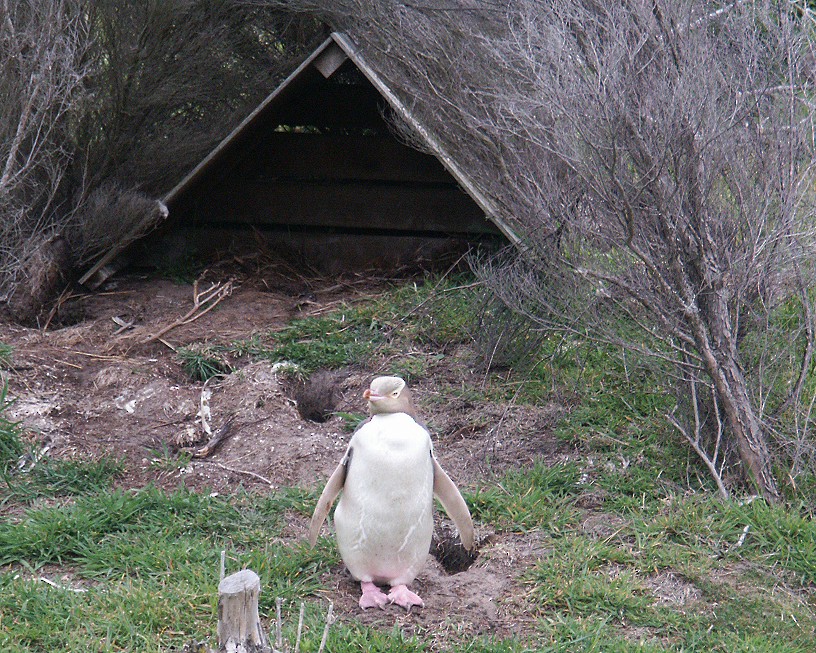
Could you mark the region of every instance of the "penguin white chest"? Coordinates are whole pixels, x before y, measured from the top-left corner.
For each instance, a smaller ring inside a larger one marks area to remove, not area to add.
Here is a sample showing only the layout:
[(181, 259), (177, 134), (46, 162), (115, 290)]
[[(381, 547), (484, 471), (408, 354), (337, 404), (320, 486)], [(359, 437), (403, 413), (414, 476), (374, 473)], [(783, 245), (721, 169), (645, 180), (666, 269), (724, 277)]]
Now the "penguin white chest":
[(375, 415), (355, 433), (350, 444), (351, 457), (343, 491), (335, 513), (335, 525), (340, 553), (352, 576), (361, 581), (395, 584), (410, 583), (419, 571), (429, 551), (433, 529), (433, 470), (430, 435), (406, 413)]

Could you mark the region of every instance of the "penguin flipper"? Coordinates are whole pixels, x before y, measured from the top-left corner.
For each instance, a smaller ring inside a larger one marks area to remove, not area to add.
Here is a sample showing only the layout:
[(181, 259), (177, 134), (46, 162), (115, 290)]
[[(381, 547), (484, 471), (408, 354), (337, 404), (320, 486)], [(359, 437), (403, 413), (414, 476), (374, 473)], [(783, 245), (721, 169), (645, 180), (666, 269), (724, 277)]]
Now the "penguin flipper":
[(315, 508), (310, 524), (309, 534), (308, 538), (311, 546), (315, 546), (321, 527), (329, 512), (334, 501), (343, 489), (352, 452), (350, 448), (343, 459), (334, 471), (328, 480), (323, 490)]
[(472, 519), (468, 508), (459, 490), (432, 454), (434, 477), (433, 489), (434, 494), (440, 502), (447, 513), (454, 522), (459, 532), (462, 543), (466, 550), (473, 551), (475, 544), (475, 534)]

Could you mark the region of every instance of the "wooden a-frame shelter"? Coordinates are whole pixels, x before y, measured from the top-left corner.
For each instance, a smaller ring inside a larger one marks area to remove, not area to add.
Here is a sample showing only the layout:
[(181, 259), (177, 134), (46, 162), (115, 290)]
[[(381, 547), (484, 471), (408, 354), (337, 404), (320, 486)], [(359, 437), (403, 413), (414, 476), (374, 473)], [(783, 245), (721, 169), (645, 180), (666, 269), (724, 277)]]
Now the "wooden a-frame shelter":
[[(330, 270), (382, 263), (383, 257), (393, 261), (421, 250), (429, 257), (452, 240), (470, 242), (488, 239), (518, 243), (515, 233), (499, 219), (493, 207), (460, 166), (343, 33), (333, 33), (161, 200), (168, 210), (163, 224), (147, 237), (127, 239), (107, 252), (79, 281), (94, 288), (125, 263), (159, 257), (173, 258), (184, 246), (198, 251), (240, 247), (261, 236), (273, 247), (283, 247)], [(394, 115), (409, 125), (428, 153), (421, 152), (398, 140), (388, 123)]]

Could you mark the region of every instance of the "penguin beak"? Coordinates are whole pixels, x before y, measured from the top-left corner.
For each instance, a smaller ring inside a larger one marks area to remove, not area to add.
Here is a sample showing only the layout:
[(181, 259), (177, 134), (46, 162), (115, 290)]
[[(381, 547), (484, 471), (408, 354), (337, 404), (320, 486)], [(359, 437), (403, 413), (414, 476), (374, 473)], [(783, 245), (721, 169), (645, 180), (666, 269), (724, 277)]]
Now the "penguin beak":
[(366, 389), (363, 393), (363, 399), (370, 401), (375, 401), (383, 398), (382, 396), (377, 394), (373, 392), (369, 389)]

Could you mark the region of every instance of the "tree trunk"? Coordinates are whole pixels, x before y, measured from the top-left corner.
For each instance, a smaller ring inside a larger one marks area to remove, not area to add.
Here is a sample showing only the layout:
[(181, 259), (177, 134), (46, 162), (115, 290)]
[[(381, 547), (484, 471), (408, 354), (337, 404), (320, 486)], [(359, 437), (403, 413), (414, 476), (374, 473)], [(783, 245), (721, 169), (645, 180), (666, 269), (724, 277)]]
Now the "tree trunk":
[(736, 361), (731, 358), (719, 365), (718, 369), (710, 372), (715, 382), (715, 386), (729, 426), (737, 441), (740, 458), (752, 483), (763, 497), (773, 502), (780, 501), (780, 496), (772, 472), (770, 451), (766, 434), (751, 403), (746, 381)]
[(217, 628), (219, 644), (219, 651), (227, 653), (270, 653), (271, 649), (259, 619), (258, 602), (260, 591), (260, 578), (252, 570), (242, 570), (223, 579), (219, 585), (218, 622)]
[[(749, 480), (760, 495), (772, 502), (778, 502), (780, 497), (772, 471), (772, 461), (767, 436), (752, 403), (747, 382), (740, 366), (736, 334), (733, 328), (728, 297), (718, 273), (719, 266), (713, 253), (714, 247), (707, 236), (706, 227), (700, 220), (692, 220), (695, 230), (682, 232), (688, 245), (682, 250), (686, 257), (685, 264), (675, 267), (687, 277), (680, 286), (685, 289), (695, 288), (693, 295), (697, 310), (688, 316), (694, 331), (694, 336), (709, 375), (713, 381), (720, 407), (724, 412), (728, 429), (737, 445), (739, 456)], [(690, 188), (696, 188), (696, 183), (689, 183)], [(693, 214), (699, 217), (699, 211)]]
[(750, 481), (761, 495), (769, 501), (778, 502), (780, 497), (772, 472), (770, 451), (766, 434), (758, 418), (751, 402), (746, 380), (735, 357), (731, 355), (723, 355), (722, 348), (719, 349), (720, 357), (715, 355), (708, 338), (701, 338), (702, 332), (697, 332), (697, 338), (708, 373), (713, 382), (720, 405), (725, 415), (728, 428), (737, 444), (740, 459)]

